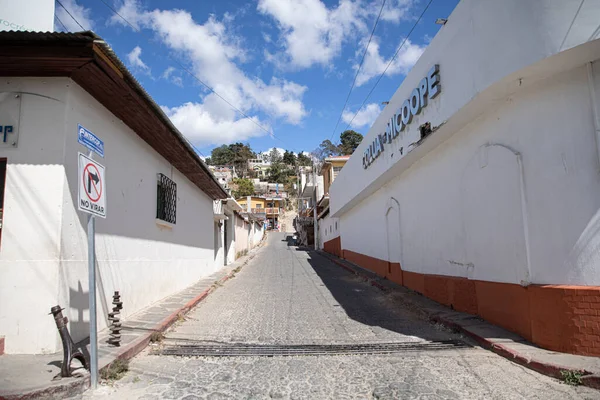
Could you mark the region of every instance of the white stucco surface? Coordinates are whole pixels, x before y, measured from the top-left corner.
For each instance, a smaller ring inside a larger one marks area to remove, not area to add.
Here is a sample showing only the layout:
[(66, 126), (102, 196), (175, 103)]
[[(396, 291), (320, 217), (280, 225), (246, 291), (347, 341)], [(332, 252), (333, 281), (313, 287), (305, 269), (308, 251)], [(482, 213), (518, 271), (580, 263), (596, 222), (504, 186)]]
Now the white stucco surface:
[[(502, 2), (463, 0), (404, 81), (330, 188), (332, 215), (340, 218), (343, 248), (384, 260), (400, 261), (404, 270), (423, 273), (458, 276), (481, 280), (522, 284), (535, 283), (546, 284), (600, 285), (599, 233), (600, 183), (597, 131), (599, 110), (592, 100), (593, 91), (598, 96), (600, 85), (600, 66), (589, 62), (600, 58), (600, 40), (594, 39), (600, 19), (600, 3), (585, 1), (578, 13), (580, 1), (539, 0), (527, 2), (512, 0)], [(407, 154), (399, 155), (400, 138), (385, 147), (383, 153), (365, 170), (362, 164), (363, 151), (385, 128), (387, 122), (435, 63), (439, 65), (442, 91), (407, 127), (411, 131), (428, 121), (438, 129)]]
[[(124, 318), (153, 303), (188, 286), (223, 265), (215, 263), (212, 200), (81, 88), (68, 79), (30, 79), (7, 79), (2, 90), (26, 91), (37, 95), (25, 94), (23, 98), (18, 149), (0, 149), (0, 157), (8, 158), (8, 173), (0, 260), (3, 272), (0, 282), (0, 335), (6, 335), (6, 353), (33, 353), (58, 351), (60, 342), (52, 318), (47, 315), (52, 305), (61, 304), (70, 321), (70, 330), (75, 342), (89, 335), (87, 248), (87, 216), (76, 209), (78, 175), (77, 153), (87, 150), (77, 142), (77, 124), (81, 124), (101, 138), (105, 145), (105, 158), (94, 156), (106, 169), (107, 219), (96, 218), (96, 244), (98, 296), (98, 325), (100, 330), (107, 326), (106, 314), (110, 311), (113, 291), (118, 290), (124, 303), (122, 314)], [(156, 223), (157, 173), (168, 176), (177, 183), (177, 221), (172, 227)], [(24, 304), (15, 309), (14, 304)]]

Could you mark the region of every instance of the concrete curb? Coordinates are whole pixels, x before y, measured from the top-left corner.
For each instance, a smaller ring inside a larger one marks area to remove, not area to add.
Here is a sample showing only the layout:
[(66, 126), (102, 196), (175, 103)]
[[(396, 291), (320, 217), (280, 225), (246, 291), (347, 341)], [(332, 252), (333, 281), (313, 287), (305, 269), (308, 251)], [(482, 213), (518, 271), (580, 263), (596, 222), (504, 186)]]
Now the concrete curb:
[[(582, 374), (582, 385), (600, 390), (600, 376), (584, 369), (575, 369), (530, 358), (520, 353), (501, 344), (477, 334), (470, 330), (466, 327), (435, 313), (422, 308), (431, 322), (440, 324), (456, 332), (462, 333), (475, 341), (483, 348), (491, 351), (513, 362), (544, 375), (561, 380), (563, 379), (562, 373), (566, 371), (578, 373)], [(344, 259), (343, 263), (338, 257), (322, 251), (318, 251), (318, 253), (346, 270), (370, 283), (373, 286), (383, 291), (389, 291), (391, 288), (377, 281), (384, 278), (379, 277), (375, 279), (360, 270), (364, 269), (360, 266), (352, 267), (344, 263), (352, 264)], [(397, 284), (390, 282), (392, 286)]]
[[(113, 360), (102, 366), (102, 360), (99, 360), (99, 373), (110, 367), (112, 363), (118, 360), (128, 360), (134, 357), (145, 349), (150, 342), (152, 334), (156, 332), (164, 332), (177, 322), (181, 315), (186, 315), (190, 311), (216, 289), (214, 284), (189, 301), (183, 306), (173, 312), (156, 325), (155, 329), (151, 329), (140, 337), (122, 348)], [(6, 397), (0, 395), (0, 400), (24, 400), (44, 398), (63, 398), (75, 396), (84, 392), (90, 388), (90, 376), (84, 378), (74, 379), (70, 379), (63, 384), (35, 390), (23, 394), (6, 396)], [(235, 276), (238, 271), (255, 257), (256, 251), (247, 255), (245, 260), (241, 261), (239, 267), (230, 271), (223, 277), (217, 281), (218, 287)], [(265, 234), (260, 242), (253, 250), (262, 247), (266, 238)]]

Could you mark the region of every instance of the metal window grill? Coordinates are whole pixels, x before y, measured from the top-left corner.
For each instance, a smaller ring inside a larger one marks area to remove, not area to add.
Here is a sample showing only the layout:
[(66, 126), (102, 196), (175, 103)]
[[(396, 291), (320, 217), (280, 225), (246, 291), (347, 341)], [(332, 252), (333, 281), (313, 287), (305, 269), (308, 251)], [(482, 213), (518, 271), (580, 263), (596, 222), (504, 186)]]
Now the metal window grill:
[(159, 173), (157, 183), (157, 211), (156, 218), (172, 224), (176, 224), (176, 210), (177, 186), (175, 182), (163, 174)]

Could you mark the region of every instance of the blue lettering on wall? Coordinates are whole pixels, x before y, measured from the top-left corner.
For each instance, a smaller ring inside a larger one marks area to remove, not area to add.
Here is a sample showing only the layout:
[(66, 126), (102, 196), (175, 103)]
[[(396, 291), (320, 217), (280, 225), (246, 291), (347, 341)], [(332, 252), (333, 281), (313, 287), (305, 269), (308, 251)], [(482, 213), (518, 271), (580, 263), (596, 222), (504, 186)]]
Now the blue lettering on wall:
[(12, 125), (8, 125), (4, 126), (0, 125), (0, 133), (3, 134), (3, 142), (6, 143), (7, 139), (7, 134), (12, 133), (13, 131), (13, 127)]

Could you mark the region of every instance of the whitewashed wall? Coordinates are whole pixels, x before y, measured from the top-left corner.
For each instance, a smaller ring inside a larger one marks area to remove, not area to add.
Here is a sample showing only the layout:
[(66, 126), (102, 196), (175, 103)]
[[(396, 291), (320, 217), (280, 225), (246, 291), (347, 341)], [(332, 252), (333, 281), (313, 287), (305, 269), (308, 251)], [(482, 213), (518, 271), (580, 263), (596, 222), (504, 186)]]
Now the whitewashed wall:
[(58, 304), (58, 271), (61, 237), (61, 221), (63, 210), (63, 188), (65, 177), (63, 164), (63, 117), (67, 94), (65, 87), (69, 81), (65, 79), (54, 79), (52, 84), (43, 79), (18, 80), (5, 78), (0, 82), (2, 95), (14, 96), (16, 91), (40, 94), (23, 94), (21, 101), (21, 116), (18, 148), (0, 148), (0, 157), (8, 159), (6, 180), (2, 234), (0, 246), (0, 335), (6, 336), (6, 353), (36, 352), (49, 353), (56, 351), (58, 343), (54, 321), (48, 314), (52, 306)]
[[(71, 334), (76, 341), (88, 336), (89, 328), (86, 216), (76, 210), (77, 181), (77, 152), (86, 150), (77, 143), (77, 123), (84, 126), (105, 141), (105, 158), (94, 157), (106, 167), (107, 219), (97, 218), (96, 252), (98, 261), (98, 316), (99, 330), (105, 327), (113, 290), (120, 290), (124, 304), (122, 314), (125, 318), (139, 310), (171, 294), (178, 292), (220, 267), (214, 261), (213, 211), (211, 199), (190, 182), (124, 124), (113, 116), (75, 83), (64, 79), (23, 79), (21, 84), (27, 91), (47, 95), (56, 92), (63, 96), (58, 103), (33, 97), (22, 108), (22, 127), (19, 140), (19, 157), (8, 155), (11, 173), (7, 196), (6, 222), (0, 254), (2, 262), (11, 265), (18, 260), (31, 268), (30, 278), (15, 276), (6, 282), (4, 269), (0, 285), (17, 283), (28, 288), (20, 292), (5, 290), (0, 291), (0, 315), (7, 323), (1, 323), (0, 334), (6, 334), (7, 353), (57, 352), (59, 343), (53, 321), (47, 314), (51, 306), (60, 304), (69, 318)], [(156, 173), (164, 173), (177, 183), (177, 222), (172, 228), (156, 224)], [(17, 189), (17, 185), (28, 190), (27, 198), (35, 198), (37, 188), (49, 186), (47, 207), (52, 210), (32, 219), (31, 212), (41, 207), (18, 199), (24, 189)], [(11, 295), (11, 304), (22, 302), (30, 306), (19, 310), (20, 316), (3, 308), (6, 303), (5, 295)], [(4, 333), (5, 326), (17, 325), (15, 332)], [(42, 220), (43, 230), (36, 227), (37, 220)], [(30, 295), (47, 291), (47, 296)]]
[(334, 218), (329, 214), (323, 218), (318, 221), (319, 233), (319, 248), (322, 249), (324, 248), (324, 243), (333, 239), (340, 236), (340, 226), (338, 218)]
[[(552, 77), (503, 100), (501, 105), (478, 118), (415, 163), (406, 171), (340, 217), (344, 248), (381, 259), (399, 258), (405, 270), (422, 273), (459, 276), (489, 281), (520, 283), (600, 285), (600, 213), (600, 175), (587, 66), (583, 66)], [(391, 222), (397, 224), (397, 253), (390, 252), (389, 234), (386, 235), (386, 214), (396, 203), (400, 216)], [(595, 62), (594, 73), (596, 92), (600, 87), (600, 69)]]
[[(330, 188), (332, 215), (338, 216), (347, 211), (401, 173), (425, 153), (460, 130), (480, 115), (502, 103), (504, 98), (560, 71), (565, 71), (598, 58), (596, 54), (600, 46), (598, 25), (600, 20), (600, 2), (573, 0), (462, 0), (436, 35), (375, 122), (354, 154), (346, 164)], [(406, 134), (410, 137), (422, 123), (429, 122), (435, 127), (442, 125), (436, 134), (427, 139), (427, 145), (417, 149), (401, 158), (397, 139), (393, 145), (387, 145), (384, 154), (365, 170), (362, 164), (363, 152), (378, 134), (384, 133), (388, 121), (435, 64), (440, 65), (441, 92), (408, 126)], [(562, 52), (562, 56), (546, 61), (545, 58)], [(590, 41), (590, 46), (582, 48), (574, 47)]]

